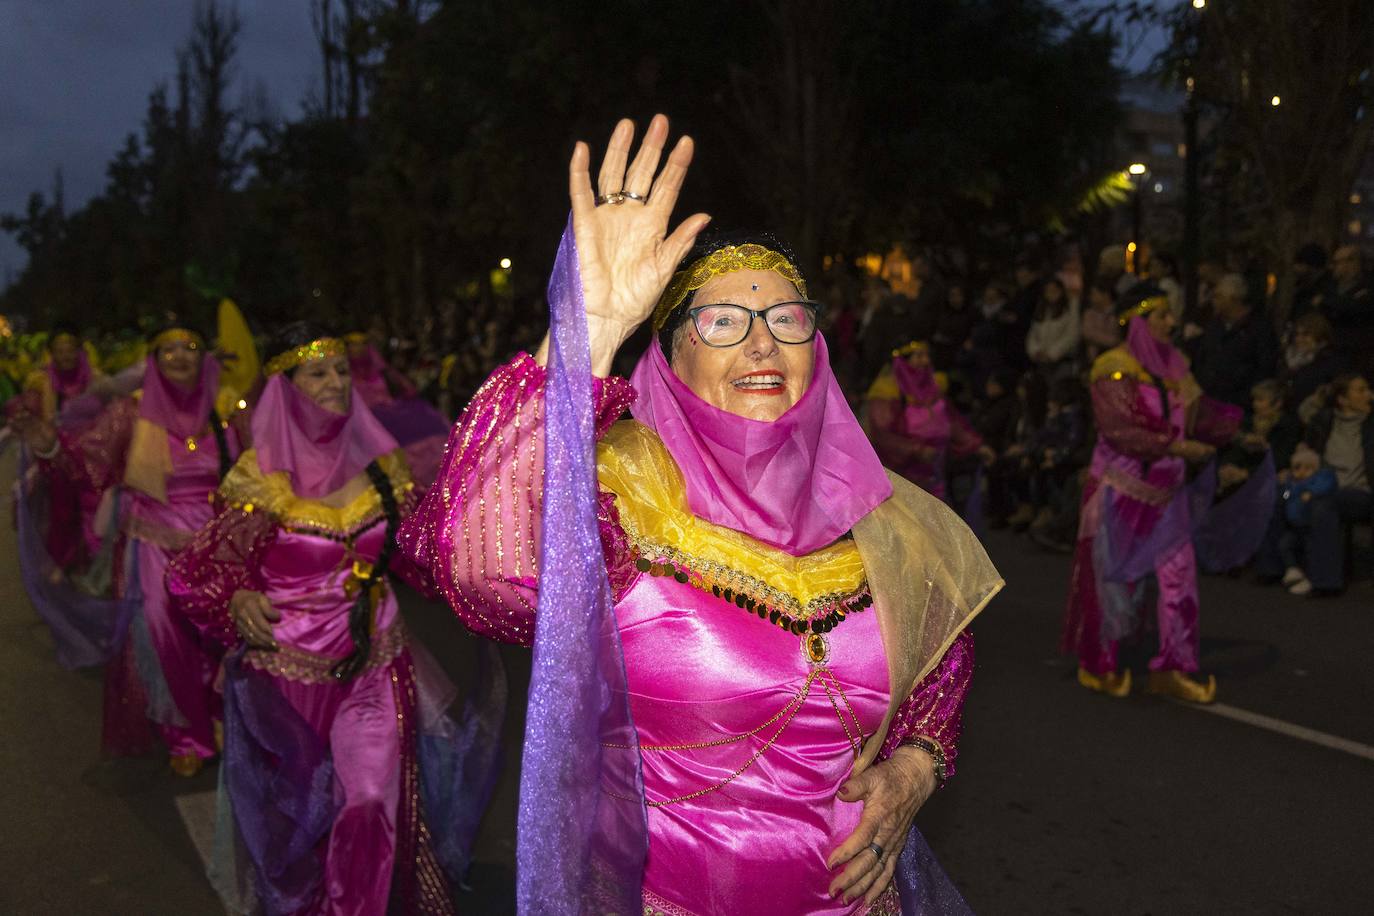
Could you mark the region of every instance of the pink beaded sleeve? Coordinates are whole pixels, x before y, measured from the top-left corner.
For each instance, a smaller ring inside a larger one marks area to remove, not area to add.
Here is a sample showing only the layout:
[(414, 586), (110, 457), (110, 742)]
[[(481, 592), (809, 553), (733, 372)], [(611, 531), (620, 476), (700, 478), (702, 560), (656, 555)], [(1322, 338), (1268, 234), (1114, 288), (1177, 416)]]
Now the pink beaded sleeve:
[[(399, 548), (420, 568), (428, 571), (438, 590), (469, 628), (488, 638), (525, 645), (532, 644), (542, 503), (544, 369), (523, 353), (493, 373), (474, 396), (451, 433), (438, 478), (398, 535)], [(598, 437), (605, 432), (634, 399), (633, 389), (624, 378), (594, 379)], [(608, 517), (602, 519), (603, 534), (608, 531)]]
[(258, 559), (269, 547), (276, 535), (277, 525), (268, 513), (231, 507), (225, 509), (197, 533), (191, 543), (172, 560), (165, 579), (168, 592), (176, 606), (207, 641), (229, 648), (236, 644), (239, 637), (229, 613), (229, 602), (237, 590), (262, 591), (263, 585), (257, 573)]
[(1100, 433), (1117, 451), (1135, 458), (1152, 461), (1164, 457), (1174, 437), (1172, 430), (1162, 416), (1147, 412), (1139, 393), (1140, 382), (1129, 378), (1103, 378), (1093, 383), (1091, 391), (1095, 422)]
[(885, 760), (903, 743), (917, 737), (933, 741), (943, 752), (946, 765), (946, 777), (953, 775), (957, 756), (963, 706), (973, 673), (973, 636), (965, 629), (952, 643), (935, 669), (922, 680), (898, 709), (884, 742), (880, 757)]

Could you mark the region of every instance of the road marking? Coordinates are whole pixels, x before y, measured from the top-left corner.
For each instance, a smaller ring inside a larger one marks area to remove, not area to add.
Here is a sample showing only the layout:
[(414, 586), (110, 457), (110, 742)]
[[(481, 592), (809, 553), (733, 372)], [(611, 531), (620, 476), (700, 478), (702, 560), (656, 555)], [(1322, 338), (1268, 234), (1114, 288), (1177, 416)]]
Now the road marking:
[(1374, 762), (1374, 747), (1350, 740), (1218, 702), (1206, 706), (1176, 701), (1181, 705), (1187, 706), (1314, 744), (1347, 753)]

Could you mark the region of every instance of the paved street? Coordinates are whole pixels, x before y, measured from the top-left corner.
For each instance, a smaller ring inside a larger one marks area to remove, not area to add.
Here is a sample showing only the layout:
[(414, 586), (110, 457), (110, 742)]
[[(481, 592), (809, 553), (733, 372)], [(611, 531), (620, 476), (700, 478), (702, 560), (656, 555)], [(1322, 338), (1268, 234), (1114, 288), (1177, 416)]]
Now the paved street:
[[(1374, 754), (1374, 588), (1366, 578), (1340, 598), (1305, 602), (1243, 580), (1210, 577), (1203, 582), (1204, 663), (1220, 676), (1222, 704), (1355, 743), (1338, 750), (1206, 711), (1139, 696), (1116, 702), (1081, 690), (1054, 651), (1069, 559), (1041, 552), (1023, 539), (995, 532), (990, 547), (1009, 585), (975, 626), (979, 667), (967, 710), (959, 773), (927, 806), (919, 820), (941, 860), (980, 914), (1366, 913), (1374, 894), (1374, 763), (1359, 753)], [(15, 566), (13, 532), (4, 525), (0, 537), (0, 816), (0, 912), (20, 914), (211, 914), (218, 906), (203, 876), (201, 854), (211, 829), (215, 771), (178, 781), (159, 760), (101, 761), (97, 757), (101, 683), (96, 673), (66, 673), (53, 663), (50, 640), (23, 593)], [(480, 841), (474, 891), (460, 900), (464, 913), (511, 913), (514, 808), (523, 695), (516, 687), (507, 735), (509, 765)], [(471, 644), (447, 611), (412, 600), (406, 610), (413, 627), (460, 681)], [(516, 686), (529, 675), (525, 654), (511, 649), (506, 656)]]

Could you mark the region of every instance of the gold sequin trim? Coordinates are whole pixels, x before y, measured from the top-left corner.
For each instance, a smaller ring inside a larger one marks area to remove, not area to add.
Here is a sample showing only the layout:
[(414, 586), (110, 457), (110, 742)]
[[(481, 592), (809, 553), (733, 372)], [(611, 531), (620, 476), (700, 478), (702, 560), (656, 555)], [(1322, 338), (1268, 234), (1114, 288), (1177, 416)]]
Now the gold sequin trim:
[[(310, 534), (347, 542), (378, 521), (385, 514), (380, 494), (370, 485), (344, 507), (331, 507), (320, 501), (298, 497), (292, 489), (289, 476), (283, 471), (264, 476), (259, 466), (254, 449), (244, 451), (217, 491), (228, 506), (250, 512), (255, 510), (268, 512), (285, 528), (300, 533)], [(402, 502), (415, 486), (400, 450), (377, 458), (379, 466), (392, 482), (398, 502)]]
[(807, 297), (806, 285), (801, 273), (785, 256), (762, 245), (751, 243), (737, 246), (727, 245), (699, 259), (675, 274), (662, 295), (654, 311), (652, 320), (654, 331), (661, 330), (670, 314), (690, 293), (699, 289), (716, 276), (747, 269), (774, 271), (794, 285), (803, 298)]
[(327, 357), (347, 355), (347, 347), (343, 340), (336, 338), (321, 338), (304, 345), (277, 355), (268, 361), (263, 370), (265, 375), (269, 376), (295, 368), (307, 362)]
[[(314, 684), (337, 683), (332, 671), (341, 659), (336, 657), (320, 655), (283, 644), (278, 651), (251, 649), (244, 654), (244, 661), (256, 669), (277, 677), (300, 683)], [(367, 662), (360, 674), (388, 665), (405, 650), (407, 635), (401, 619), (397, 618), (394, 624), (374, 636)]]

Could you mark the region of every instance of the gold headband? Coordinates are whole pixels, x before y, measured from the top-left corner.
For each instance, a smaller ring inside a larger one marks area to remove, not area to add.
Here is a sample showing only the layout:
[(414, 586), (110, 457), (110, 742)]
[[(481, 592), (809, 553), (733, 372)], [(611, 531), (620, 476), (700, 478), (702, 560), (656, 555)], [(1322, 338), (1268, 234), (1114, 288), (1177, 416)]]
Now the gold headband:
[(264, 368), (264, 375), (269, 376), (296, 368), (307, 362), (328, 357), (346, 355), (346, 347), (343, 341), (337, 338), (321, 338), (277, 355), (267, 362)]
[(1118, 320), (1119, 325), (1126, 326), (1133, 317), (1140, 316), (1146, 316), (1162, 307), (1169, 307), (1169, 301), (1166, 296), (1158, 295), (1146, 299), (1120, 313)]
[(50, 338), (49, 343), (49, 347), (57, 344), (61, 340), (65, 338), (71, 340), (74, 345), (80, 345), (80, 338), (76, 335), (69, 332), (59, 332)]
[(180, 328), (171, 328), (156, 335), (151, 342), (151, 349), (156, 350), (165, 345), (176, 343), (183, 343), (194, 349), (204, 348), (204, 340), (201, 335), (191, 330)]
[(894, 358), (903, 358), (919, 351), (928, 351), (929, 347), (926, 341), (914, 340), (901, 347), (893, 350), (892, 354)]
[(368, 343), (368, 335), (364, 332), (355, 332), (346, 333), (343, 338), (346, 343), (352, 344), (359, 343)]
[(689, 295), (702, 287), (714, 277), (746, 269), (774, 271), (792, 283), (804, 299), (807, 295), (806, 285), (799, 270), (783, 255), (762, 245), (751, 243), (737, 246), (727, 245), (699, 259), (675, 274), (660, 298), (652, 317), (652, 326), (655, 332), (662, 330), (669, 316)]

